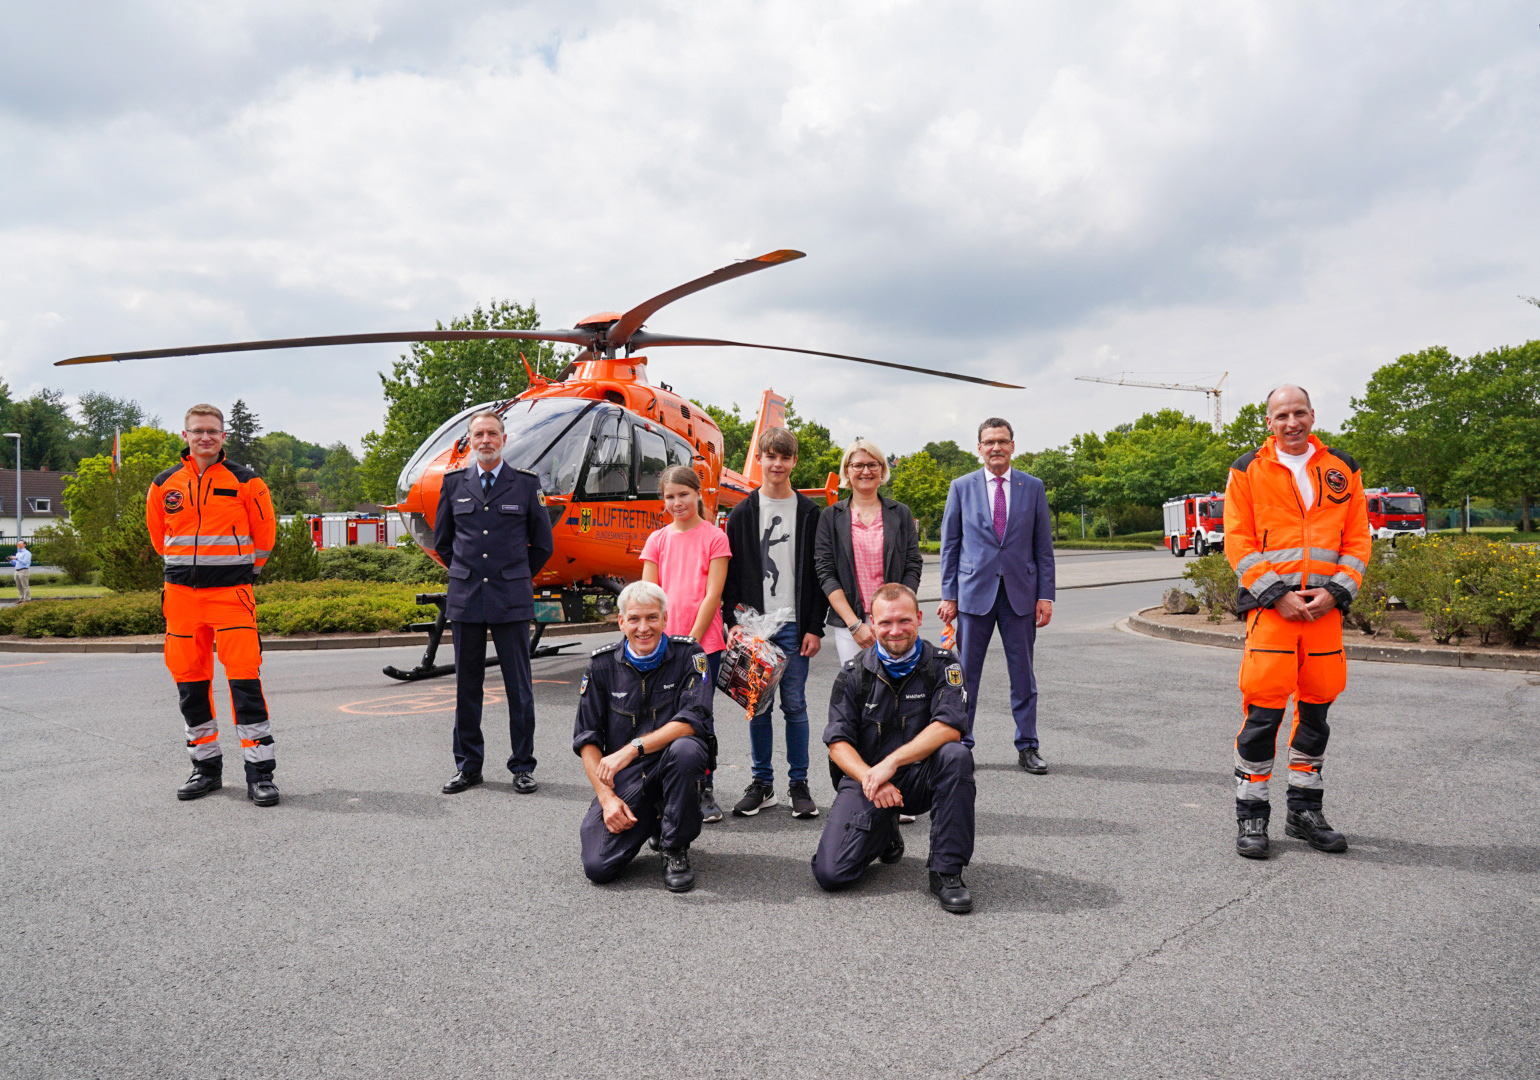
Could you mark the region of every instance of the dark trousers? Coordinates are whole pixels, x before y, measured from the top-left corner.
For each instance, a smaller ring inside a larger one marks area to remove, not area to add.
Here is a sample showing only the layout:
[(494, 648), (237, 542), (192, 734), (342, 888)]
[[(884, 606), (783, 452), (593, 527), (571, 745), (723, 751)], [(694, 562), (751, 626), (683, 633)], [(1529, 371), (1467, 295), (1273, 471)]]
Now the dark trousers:
[(535, 721), (527, 621), (500, 623), (453, 622), (453, 641), (457, 680), (456, 716), (453, 738), (453, 751), (457, 768), (468, 773), (482, 772), (485, 746), (481, 727), (487, 637), (490, 632), (500, 660), (509, 716), (511, 752), (506, 765), (511, 773), (532, 772), (536, 765), (533, 740)]
[(928, 868), (942, 874), (957, 874), (970, 862), (974, 844), (975, 777), (972, 753), (959, 742), (944, 743), (931, 757), (900, 769), (893, 780), (903, 796), (903, 807), (880, 809), (867, 799), (859, 783), (847, 775), (841, 780), (812, 863), (813, 875), (822, 889), (833, 891), (852, 885), (887, 846), (898, 827), (897, 818), (900, 812), (918, 816), (928, 811), (932, 814)]
[[(971, 729), (976, 714), (979, 686), (986, 655), (995, 629), (998, 624), (1011, 687), (1010, 704), (1016, 728), (1014, 743), (1018, 750), (1037, 747), (1037, 693), (1032, 656), (1036, 630), (1035, 609), (1026, 615), (1017, 615), (1013, 610), (1002, 581), (991, 611), (980, 616), (959, 612), (959, 649), (967, 693), (967, 705)], [(969, 749), (975, 744), (972, 730), (962, 740)]]
[(585, 875), (596, 884), (610, 882), (633, 860), (651, 835), (658, 834), (662, 847), (685, 849), (699, 836), (702, 826), (698, 784), (708, 760), (708, 749), (701, 738), (693, 735), (677, 738), (655, 757), (632, 764), (615, 777), (615, 792), (627, 803), (638, 822), (620, 834), (611, 833), (604, 824), (602, 807), (596, 797), (590, 805), (580, 826), (581, 856)]

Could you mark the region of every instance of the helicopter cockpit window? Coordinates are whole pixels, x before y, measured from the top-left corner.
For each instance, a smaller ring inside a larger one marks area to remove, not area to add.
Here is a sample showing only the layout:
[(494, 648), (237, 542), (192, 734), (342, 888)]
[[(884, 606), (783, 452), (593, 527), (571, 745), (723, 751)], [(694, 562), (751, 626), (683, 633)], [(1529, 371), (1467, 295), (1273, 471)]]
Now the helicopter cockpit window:
[(504, 414), (507, 441), (502, 454), (504, 461), (516, 468), (528, 469), (537, 475), (540, 490), (547, 495), (568, 495), (575, 489), (589, 435), (590, 422), (585, 415), (595, 407), (591, 402), (573, 398), (545, 398), (513, 403)]
[(636, 490), (639, 496), (656, 496), (659, 491), (661, 474), (668, 465), (665, 443), (663, 436), (639, 427), (635, 429), (636, 445)]
[(667, 442), (668, 464), (671, 466), (675, 465), (692, 466), (694, 459), (694, 450), (688, 443), (681, 439), (671, 437)]
[(629, 494), (631, 485), (631, 445), (630, 428), (618, 412), (602, 417), (595, 426), (593, 445), (583, 486), (584, 495), (592, 497), (624, 497)]

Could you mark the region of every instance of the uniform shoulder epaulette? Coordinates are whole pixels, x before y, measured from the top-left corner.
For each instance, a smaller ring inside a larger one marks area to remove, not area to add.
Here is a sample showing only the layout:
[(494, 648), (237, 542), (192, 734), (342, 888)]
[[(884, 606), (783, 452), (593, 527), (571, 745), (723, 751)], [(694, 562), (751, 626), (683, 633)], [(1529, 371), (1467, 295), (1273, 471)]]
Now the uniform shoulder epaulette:
[(849, 671), (857, 669), (860, 664), (860, 658), (858, 656), (846, 661), (842, 665), (842, 670)]
[(453, 469), (446, 469), (442, 475), (447, 478), (447, 477), (459, 474), (465, 472), (468, 466), (463, 465)]
[(1231, 465), (1230, 469), (1234, 471), (1245, 472), (1256, 457), (1260, 448), (1255, 448), (1237, 458)]
[(696, 644), (696, 641), (687, 635), (669, 635), (669, 640), (683, 644)]
[(954, 663), (958, 661), (956, 655), (952, 650), (939, 646), (935, 647), (935, 657), (939, 660), (946, 663)]
[(591, 652), (590, 656), (595, 657), (618, 650), (621, 646), (622, 642), (617, 641), (603, 646)]
[(1360, 465), (1353, 456), (1346, 451), (1339, 448), (1328, 446), (1327, 451), (1342, 460), (1353, 472), (1357, 472), (1361, 471)]
[(155, 476), (152, 482), (153, 486), (160, 486), (181, 470), (185, 466), (179, 465), (166, 469)]
[(519, 468), (515, 467), (513, 471), (538, 479), (538, 473), (532, 470), (524, 468)]

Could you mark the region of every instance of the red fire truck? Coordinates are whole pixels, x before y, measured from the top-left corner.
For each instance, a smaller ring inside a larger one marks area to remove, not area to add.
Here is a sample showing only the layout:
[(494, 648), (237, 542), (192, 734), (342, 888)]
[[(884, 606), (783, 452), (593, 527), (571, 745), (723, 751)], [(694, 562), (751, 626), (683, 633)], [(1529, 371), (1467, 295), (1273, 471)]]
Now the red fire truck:
[(1190, 494), (1169, 500), (1163, 504), (1164, 533), (1167, 546), (1175, 557), (1182, 557), (1190, 550), (1197, 556), (1205, 555), (1211, 550), (1222, 550), (1224, 537), (1224, 495), (1218, 491), (1205, 494)]
[(1372, 536), (1376, 539), (1396, 539), (1403, 536), (1426, 537), (1425, 505), (1421, 496), (1411, 487), (1398, 493), (1382, 487), (1365, 491), (1369, 524)]

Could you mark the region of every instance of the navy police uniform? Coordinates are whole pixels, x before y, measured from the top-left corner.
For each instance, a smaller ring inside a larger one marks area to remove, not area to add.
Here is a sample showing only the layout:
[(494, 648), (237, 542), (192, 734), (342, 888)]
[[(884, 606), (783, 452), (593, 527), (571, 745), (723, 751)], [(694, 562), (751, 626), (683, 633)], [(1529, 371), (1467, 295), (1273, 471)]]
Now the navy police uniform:
[(508, 706), (512, 750), (507, 764), (511, 773), (532, 772), (536, 763), (533, 744), (534, 713), (528, 637), (529, 623), (534, 614), (532, 580), (553, 552), (552, 529), (533, 473), (503, 464), (487, 492), (482, 489), (480, 465), (473, 462), (470, 467), (445, 473), (434, 528), (434, 549), (449, 571), (447, 618), (452, 622), (457, 681), (457, 698), (453, 748), (457, 768), (467, 774), (480, 774), (485, 753), (481, 726), (486, 640), (490, 631), (500, 660)]
[[(972, 752), (959, 741), (945, 743), (929, 757), (898, 769), (892, 781), (904, 797), (902, 808), (879, 808), (866, 797), (858, 780), (842, 773), (811, 868), (820, 887), (832, 891), (853, 884), (896, 836), (899, 812), (915, 815), (931, 812), (929, 870), (955, 876), (970, 862), (974, 844), (975, 779)], [(864, 761), (873, 765), (914, 738), (933, 721), (945, 723), (967, 736), (971, 729), (964, 695), (962, 670), (953, 653), (921, 640), (922, 657), (909, 675), (894, 683), (879, 659), (874, 645), (845, 664), (834, 683), (824, 741), (828, 746), (841, 741), (851, 744)]]
[(629, 662), (619, 641), (595, 651), (581, 683), (574, 732), (574, 751), (580, 755), (584, 746), (596, 745), (605, 756), (675, 720), (689, 724), (695, 733), (677, 738), (661, 751), (639, 757), (615, 776), (614, 791), (628, 804), (638, 823), (620, 834), (607, 830), (598, 797), (591, 803), (580, 827), (583, 872), (595, 883), (612, 881), (635, 856), (650, 837), (657, 834), (664, 849), (686, 849), (700, 833), (702, 821), (697, 785), (708, 764), (708, 739), (712, 731), (712, 690), (704, 651), (689, 637), (669, 637), (662, 662), (650, 672), (642, 672)]

